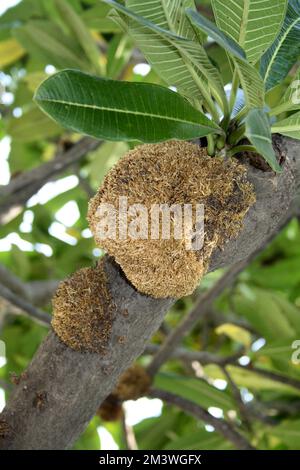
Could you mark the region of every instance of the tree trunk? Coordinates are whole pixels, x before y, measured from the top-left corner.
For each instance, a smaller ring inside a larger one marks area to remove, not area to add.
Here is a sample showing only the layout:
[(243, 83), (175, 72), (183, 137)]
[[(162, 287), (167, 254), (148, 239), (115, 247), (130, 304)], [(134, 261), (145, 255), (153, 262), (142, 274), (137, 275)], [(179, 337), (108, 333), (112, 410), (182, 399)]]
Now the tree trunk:
[[(140, 294), (130, 285), (114, 262), (107, 256), (105, 265), (112, 298), (116, 306), (113, 328), (107, 355), (103, 357), (101, 355), (75, 352), (61, 342), (53, 331), (50, 332), (38, 351), (19, 384), (12, 393), (9, 401), (1, 416), (8, 424), (12, 430), (0, 442), (0, 449), (65, 449), (70, 447), (83, 431), (101, 403), (113, 389), (120, 375), (143, 351), (152, 335), (159, 327), (166, 313), (173, 303), (173, 299), (157, 300)], [(230, 240), (222, 251), (217, 249), (212, 256), (210, 270), (232, 264), (248, 257), (268, 240), (281, 227), (283, 220), (295, 212), (299, 195), (298, 190), (300, 183), (300, 157), (298, 153), (299, 144), (294, 140), (275, 136), (275, 146), (281, 155), (286, 157), (283, 174), (276, 174), (249, 167), (249, 179), (255, 187), (257, 201), (247, 214), (242, 232), (236, 240)]]

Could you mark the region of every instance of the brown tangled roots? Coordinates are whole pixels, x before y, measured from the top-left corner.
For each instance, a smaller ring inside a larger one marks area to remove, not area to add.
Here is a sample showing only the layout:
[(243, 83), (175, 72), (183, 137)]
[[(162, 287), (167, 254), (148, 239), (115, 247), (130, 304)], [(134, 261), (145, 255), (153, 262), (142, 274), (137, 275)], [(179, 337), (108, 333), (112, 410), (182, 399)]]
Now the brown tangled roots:
[(0, 416), (0, 439), (5, 439), (11, 437), (13, 433), (11, 428), (9, 424), (3, 419)]
[[(248, 181), (245, 167), (233, 159), (227, 160), (209, 157), (205, 149), (191, 143), (178, 141), (171, 141), (161, 144), (139, 146), (126, 154), (107, 176), (95, 197), (89, 203), (88, 220), (98, 246), (105, 249), (118, 263), (131, 283), (142, 293), (158, 298), (174, 297), (178, 298), (192, 293), (207, 270), (211, 254), (216, 247), (222, 248), (229, 239), (237, 237), (242, 227), (243, 220), (250, 206), (256, 201), (252, 186)], [(177, 239), (174, 235), (174, 217), (171, 221), (171, 235), (169, 239), (164, 239), (160, 236), (156, 239), (133, 239), (129, 237), (122, 239), (118, 235), (114, 238), (104, 238), (99, 236), (99, 224), (104, 222), (98, 212), (100, 204), (112, 204), (118, 211), (119, 205), (119, 197), (128, 197), (128, 205), (141, 204), (147, 208), (149, 215), (154, 204), (182, 205), (191, 204), (194, 215), (198, 204), (204, 204), (204, 244), (202, 250), (194, 251), (187, 248), (187, 243), (192, 235), (184, 233), (183, 239)]]
[(111, 393), (101, 405), (97, 413), (99, 417), (105, 421), (117, 421), (121, 418), (123, 413), (122, 402), (129, 400), (135, 400), (146, 395), (151, 385), (151, 378), (141, 366), (137, 364), (134, 364), (121, 376), (117, 385), (113, 392)]
[(96, 268), (85, 268), (78, 271), (60, 284), (52, 302), (53, 304), (53, 316), (52, 325), (59, 338), (67, 345), (75, 350), (94, 352), (104, 354), (110, 337), (112, 327), (113, 311), (113, 306), (109, 290), (107, 284), (103, 264), (101, 261)]

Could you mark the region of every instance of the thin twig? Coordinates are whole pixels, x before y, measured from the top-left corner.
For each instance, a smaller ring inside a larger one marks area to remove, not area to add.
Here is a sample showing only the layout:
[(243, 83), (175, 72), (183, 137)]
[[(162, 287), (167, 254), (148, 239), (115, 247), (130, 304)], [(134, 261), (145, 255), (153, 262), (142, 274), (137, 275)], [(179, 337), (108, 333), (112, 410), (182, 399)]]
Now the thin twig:
[(258, 331), (243, 318), (238, 318), (231, 314), (225, 315), (219, 311), (212, 309), (211, 308), (209, 315), (209, 319), (212, 323), (214, 327), (221, 325), (225, 323), (229, 323), (239, 327), (248, 331), (252, 334), (254, 335), (258, 335)]
[(239, 409), (242, 420), (246, 427), (249, 432), (252, 428), (251, 423), (251, 419), (250, 415), (249, 410), (243, 401), (241, 395), (240, 391), (238, 387), (232, 378), (225, 365), (222, 369), (222, 370), (229, 385), (231, 389), (232, 393), (233, 396), (238, 408)]
[(238, 449), (243, 450), (255, 450), (243, 435), (239, 434), (228, 422), (223, 419), (216, 418), (209, 414), (204, 408), (193, 402), (169, 392), (155, 389), (149, 391), (149, 396), (153, 398), (158, 398), (170, 404), (178, 407), (192, 416), (214, 427), (216, 431), (220, 433)]
[(33, 318), (37, 321), (44, 326), (48, 326), (51, 322), (51, 317), (45, 312), (35, 307), (30, 303), (26, 300), (21, 298), (9, 289), (1, 284), (0, 285), (0, 296), (2, 297), (25, 312), (28, 316)]
[(2, 264), (0, 264), (0, 282), (6, 287), (12, 291), (16, 294), (18, 294), (25, 298), (27, 298), (27, 292), (25, 284), (16, 276)]
[[(196, 351), (190, 350), (183, 348), (177, 348), (172, 351), (171, 358), (178, 359), (191, 362), (197, 361), (203, 365), (211, 364), (215, 364), (221, 366), (234, 362), (242, 356), (244, 352), (244, 348), (241, 348), (239, 351), (232, 355), (223, 357), (215, 354), (204, 351)], [(147, 354), (154, 355), (160, 350), (160, 346), (152, 344), (148, 344), (146, 348), (144, 353)]]
[(52, 160), (14, 178), (8, 185), (0, 187), (0, 223), (3, 224), (10, 220), (10, 211), (19, 207), (19, 212), (30, 197), (37, 193), (40, 188), (46, 183), (56, 178), (67, 169), (75, 163), (81, 160), (88, 153), (98, 148), (103, 142), (87, 137), (85, 137), (65, 151), (58, 151), (56, 157)]
[(24, 282), (20, 279), (3, 265), (0, 263), (0, 283), (2, 284), (16, 294), (29, 301), (35, 305), (43, 305), (49, 302), (54, 293), (57, 288), (60, 281), (58, 280), (50, 280), (38, 281)]
[(136, 440), (133, 428), (129, 425), (126, 422), (126, 416), (125, 409), (122, 416), (122, 427), (124, 439), (127, 451), (128, 450), (132, 450), (130, 451), (138, 450), (138, 446)]
[(285, 417), (286, 416), (295, 416), (299, 415), (300, 411), (300, 400), (297, 400), (292, 402), (282, 401), (273, 401), (269, 402), (259, 403), (260, 406), (265, 413), (266, 409), (268, 411), (266, 412), (275, 411), (280, 415)]
[(240, 262), (231, 267), (218, 281), (212, 288), (200, 296), (195, 306), (192, 310), (183, 320), (171, 333), (163, 344), (160, 349), (154, 357), (148, 368), (148, 373), (153, 376), (155, 375), (162, 365), (164, 363), (172, 356), (172, 352), (177, 348), (184, 336), (188, 334), (195, 325), (207, 312), (213, 303), (222, 292), (234, 282), (236, 278), (245, 268), (249, 263), (248, 259)]
[(87, 178), (81, 175), (80, 166), (78, 162), (75, 166), (74, 164), (74, 172), (78, 178), (79, 182), (79, 185), (83, 190), (85, 192), (89, 199), (94, 196), (95, 192), (93, 188), (91, 187)]

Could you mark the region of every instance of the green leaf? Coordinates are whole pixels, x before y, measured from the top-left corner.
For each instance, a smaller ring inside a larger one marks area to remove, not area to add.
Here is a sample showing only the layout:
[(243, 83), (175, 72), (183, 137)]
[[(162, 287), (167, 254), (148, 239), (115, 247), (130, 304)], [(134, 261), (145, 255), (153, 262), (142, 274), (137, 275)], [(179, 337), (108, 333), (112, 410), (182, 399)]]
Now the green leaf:
[(232, 444), (228, 442), (223, 438), (215, 433), (210, 433), (203, 429), (173, 440), (164, 447), (165, 450), (200, 450), (232, 450), (233, 448)]
[(129, 36), (122, 34), (116, 34), (110, 42), (108, 47), (107, 54), (107, 72), (106, 74), (107, 78), (119, 79), (120, 75), (123, 70), (128, 64), (130, 57), (132, 53), (133, 46), (131, 38)]
[(187, 15), (190, 19), (193, 25), (199, 29), (204, 32), (218, 43), (222, 47), (234, 57), (246, 60), (246, 56), (244, 51), (240, 45), (234, 40), (219, 29), (215, 24), (210, 21), (205, 17), (199, 13), (191, 9), (187, 9)]
[(5, 27), (9, 27), (10, 29), (14, 27), (21, 22), (25, 22), (34, 16), (39, 17), (43, 15), (43, 10), (42, 6), (40, 2), (36, 2), (36, 0), (23, 0), (23, 1), (5, 11), (0, 18), (0, 29)]
[(88, 425), (87, 427), (81, 436), (77, 441), (73, 447), (73, 450), (99, 450), (100, 448), (100, 441), (99, 436), (97, 430), (97, 420), (94, 418)]
[(265, 289), (255, 288), (242, 284), (234, 297), (234, 307), (236, 312), (246, 318), (247, 320), (253, 327), (257, 333), (268, 340), (273, 341), (279, 338), (294, 338), (296, 334), (293, 322), (289, 320), (289, 316), (281, 303), (279, 303), (277, 296)]
[(274, 42), (262, 57), (260, 71), (265, 81), (267, 91), (268, 90), (274, 87), (282, 81), (296, 62), (300, 53), (300, 0), (293, 0), (289, 2), (287, 13), (280, 33)]
[(300, 140), (300, 112), (298, 112), (283, 120), (275, 123), (272, 127), (272, 131), (273, 133), (277, 133), (296, 139)]
[[(248, 369), (232, 365), (228, 365), (226, 368), (234, 381), (238, 387), (243, 387), (247, 388), (252, 391), (267, 391), (267, 390), (275, 392), (276, 391), (286, 394), (298, 396), (300, 395), (300, 390), (293, 387), (284, 383), (279, 382), (263, 376), (262, 375)], [(206, 375), (214, 379), (226, 380), (224, 373), (220, 367), (216, 365), (208, 365), (204, 367), (204, 369)]]
[(183, 413), (172, 407), (163, 407), (163, 411), (160, 417), (145, 419), (134, 426), (134, 432), (139, 449), (145, 449), (149, 450), (162, 449), (169, 441), (169, 434), (173, 432), (174, 429), (178, 429), (182, 420)]
[(221, 391), (205, 382), (204, 380), (191, 378), (168, 373), (159, 373), (155, 378), (155, 387), (176, 394), (193, 402), (205, 408), (214, 407), (218, 407), (226, 411), (230, 410), (234, 408), (234, 403), (232, 399), (226, 391)]
[(257, 359), (262, 358), (263, 361), (267, 356), (273, 360), (277, 361), (278, 359), (283, 361), (285, 365), (285, 369), (286, 371), (292, 360), (292, 355), (294, 351), (292, 348), (292, 344), (296, 341), (298, 337), (287, 339), (280, 339), (276, 341), (268, 342), (264, 347), (257, 351), (251, 354), (251, 357), (257, 360)]
[(259, 73), (255, 67), (241, 59), (235, 58), (234, 63), (238, 73), (240, 80), (245, 96), (245, 101), (249, 108), (258, 108), (264, 106), (264, 86), (263, 81)]
[[(295, 251), (291, 251), (293, 252), (287, 255), (291, 257), (278, 258), (278, 260), (274, 263), (268, 264), (261, 266), (257, 269), (253, 270), (252, 278), (257, 285), (265, 288), (288, 292), (299, 284), (300, 284), (300, 275), (299, 266), (300, 260), (299, 253)], [(279, 247), (279, 253), (281, 253), (288, 250), (289, 239), (285, 238), (284, 243), (284, 248)], [(289, 247), (293, 250), (293, 244)], [(294, 250), (296, 249), (295, 242), (294, 244)], [(285, 276), (281, 276), (283, 272)]]
[(173, 32), (179, 36), (192, 40), (196, 40), (196, 34), (185, 14), (185, 9), (189, 8), (195, 11), (195, 7), (194, 0), (151, 0), (146, 2), (137, 0), (126, 0), (126, 7), (137, 15), (146, 19), (159, 26), (161, 28)]
[(31, 142), (52, 137), (61, 133), (62, 133), (62, 129), (47, 116), (43, 113), (35, 106), (35, 107), (25, 113), (19, 118), (13, 118), (10, 122), (7, 129), (8, 134), (14, 139), (18, 141), (25, 142)]
[(248, 59), (252, 63), (256, 63), (261, 56), (265, 52), (275, 39), (279, 31), (285, 16), (287, 0), (212, 0), (212, 4), (217, 25), (220, 29), (228, 34), (233, 40), (241, 45), (245, 51)]
[(211, 63), (204, 49), (199, 42), (194, 41), (188, 37), (179, 36), (176, 32), (164, 29), (159, 26), (162, 23), (165, 27), (167, 21), (164, 16), (159, 16), (160, 21), (158, 25), (147, 19), (152, 17), (150, 8), (145, 9), (144, 14), (148, 11), (148, 17), (142, 17), (138, 15), (133, 11), (129, 10), (113, 0), (103, 0), (108, 4), (115, 8), (125, 19), (125, 23), (129, 33), (134, 39), (148, 61), (153, 67), (161, 78), (170, 86), (175, 86), (179, 92), (191, 100), (192, 102), (205, 100), (211, 104), (209, 111), (213, 112), (214, 108), (214, 104), (210, 96), (212, 93), (220, 106), (225, 109), (227, 106), (227, 102), (221, 77), (218, 71)]
[(12, 138), (11, 149), (9, 155), (9, 162), (11, 173), (14, 174), (18, 172), (31, 169), (39, 164), (41, 160), (41, 147), (40, 149), (41, 142), (34, 141), (30, 143), (29, 142), (25, 143)]
[(68, 36), (64, 34), (62, 30), (55, 24), (49, 21), (39, 20), (30, 20), (23, 26), (14, 30), (13, 33), (17, 39), (32, 55), (36, 55), (44, 64), (51, 64), (58, 68), (75, 67), (85, 70), (89, 70), (89, 65), (84, 58), (80, 58), (80, 50)]
[(233, 74), (232, 65), (228, 54), (224, 54), (224, 50), (216, 43), (212, 43), (207, 51), (209, 57), (213, 64), (217, 67), (220, 72), (222, 77), (223, 83), (227, 84), (232, 82)]
[(271, 167), (274, 171), (281, 172), (282, 170), (277, 160), (272, 144), (272, 139), (271, 130), (268, 118), (264, 110), (262, 109), (252, 109), (248, 114), (246, 120), (246, 130), (245, 134), (246, 136), (254, 146), (257, 150), (259, 154), (261, 154)]
[(87, 27), (94, 30), (100, 31), (101, 33), (105, 33), (120, 32), (120, 27), (112, 19), (107, 16), (111, 9), (107, 5), (103, 3), (98, 0), (97, 4), (86, 10), (81, 14), (81, 17)]
[(55, 120), (63, 126), (94, 137), (110, 140), (138, 140), (144, 142), (158, 142), (175, 138), (185, 140), (207, 135), (213, 132), (221, 132), (217, 125), (212, 122), (203, 114), (191, 106), (186, 100), (176, 93), (161, 86), (143, 83), (137, 83), (121, 82), (99, 78), (73, 70), (66, 70), (52, 76), (42, 83), (35, 96), (35, 100), (42, 109)]
[(300, 449), (300, 420), (290, 420), (285, 421), (270, 429), (269, 432), (271, 436), (275, 436), (287, 445), (289, 449), (295, 450)]
[(87, 165), (86, 170), (89, 177), (90, 182), (92, 186), (95, 190), (100, 186), (105, 176), (108, 172), (129, 149), (128, 144), (124, 142), (104, 142), (98, 149), (90, 153), (89, 158), (90, 163)]
[(187, 10), (187, 14), (195, 27), (206, 33), (211, 37), (222, 47), (228, 52), (232, 59), (238, 72), (242, 87), (245, 94), (246, 102), (250, 108), (253, 107), (264, 107), (264, 84), (260, 75), (256, 69), (247, 62), (245, 53), (241, 47), (231, 38), (217, 28), (214, 24), (198, 13), (191, 10)]
[(300, 67), (285, 92), (282, 98), (277, 106), (272, 109), (270, 114), (273, 116), (276, 116), (282, 113), (299, 110), (300, 108)]
[(84, 23), (80, 17), (67, 1), (63, 0), (55, 0), (55, 4), (62, 19), (66, 25), (67, 25), (77, 41), (78, 41), (90, 62), (94, 68), (94, 71), (99, 74), (103, 74), (102, 68), (100, 64), (100, 52), (90, 32), (86, 27)]

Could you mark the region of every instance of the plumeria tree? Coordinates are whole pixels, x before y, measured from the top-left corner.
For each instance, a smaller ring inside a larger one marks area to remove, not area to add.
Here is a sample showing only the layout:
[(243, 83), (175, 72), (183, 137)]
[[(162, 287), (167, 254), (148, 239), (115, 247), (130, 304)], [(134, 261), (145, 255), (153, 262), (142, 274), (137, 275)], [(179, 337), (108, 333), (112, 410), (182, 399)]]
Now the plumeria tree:
[[(5, 391), (6, 404), (0, 417), (0, 449), (104, 449), (105, 429), (112, 435), (119, 449), (299, 449), (300, 375), (299, 363), (300, 325), (299, 219), (300, 137), (300, 0), (147, 0), (23, 0), (0, 16), (1, 149), (0, 224), (0, 334), (6, 346), (6, 365), (0, 369), (0, 390)], [(174, 248), (158, 239), (155, 249), (144, 240), (137, 258), (131, 244), (101, 243), (95, 232), (96, 203), (110, 202), (115, 195), (138, 195), (149, 204), (162, 196), (161, 202), (204, 202), (206, 231), (203, 249), (185, 258), (176, 244), (179, 269), (174, 261)], [(149, 411), (132, 425), (132, 409)]]

